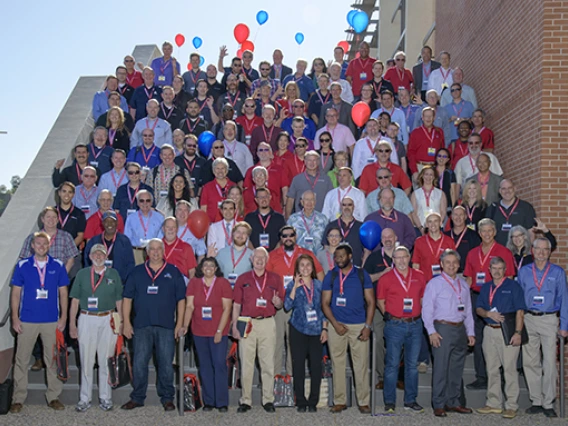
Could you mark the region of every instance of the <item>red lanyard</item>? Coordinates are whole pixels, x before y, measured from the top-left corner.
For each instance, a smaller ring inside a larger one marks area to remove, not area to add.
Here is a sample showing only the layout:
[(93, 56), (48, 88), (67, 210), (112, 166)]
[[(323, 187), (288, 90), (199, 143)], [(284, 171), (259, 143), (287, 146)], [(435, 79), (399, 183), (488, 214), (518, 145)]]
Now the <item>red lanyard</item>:
[(345, 232), (344, 231), (341, 223), (341, 219), (339, 217), (338, 221), (339, 229), (343, 237), (343, 240), (345, 240), (349, 234), (351, 229), (355, 223), (355, 220), (352, 221)]
[(398, 71), (400, 70), (396, 67), (395, 67), (397, 74), (397, 75), (399, 78), (401, 84), (403, 84), (404, 79), (405, 75), (405, 69), (402, 69), (402, 71)]
[(332, 269), (334, 264), (332, 259), (331, 255), (327, 249), (326, 252), (326, 253), (328, 264), (329, 269)]
[(145, 88), (147, 87), (144, 87), (144, 90), (146, 95), (148, 99), (149, 100), (153, 98), (154, 92), (154, 88), (152, 88), (150, 92)]
[(154, 143), (153, 146), (148, 155), (146, 155), (146, 149), (144, 145), (142, 148), (142, 154), (144, 161), (145, 165), (147, 166), (149, 161), (151, 158), (154, 151), (157, 147)]
[(500, 205), (499, 208), (501, 212), (505, 218), (506, 219), (506, 223), (509, 223), (509, 220), (512, 215), (516, 209), (520, 201), (520, 200), (518, 197), (517, 200), (513, 206), (509, 214), (506, 214), (506, 213)]
[(458, 298), (461, 305), (462, 300), (461, 297), (461, 285), (460, 287), (459, 281), (457, 281), (457, 285), (460, 290), (460, 293), (456, 288), (453, 284), (449, 277), (447, 276), (445, 272), (444, 271), (441, 275), (452, 288), (452, 289)]
[(524, 256), (523, 255), (517, 265), (517, 271), (519, 271), (522, 265), (524, 260)]
[(136, 196), (140, 189), (140, 185), (139, 185), (134, 192), (134, 193), (131, 197), (131, 190), (130, 192), (131, 187), (129, 186), (127, 186), (127, 195), (129, 199), (130, 205), (130, 207), (132, 207), (136, 198)]
[(274, 130), (275, 126), (273, 125), (271, 125), (271, 127), (269, 135), (267, 135), (266, 129), (267, 129), (265, 125), (263, 123), (262, 128), (264, 135), (265, 139), (265, 141), (270, 144), (271, 139), (272, 141), (272, 137)]
[(74, 207), (72, 204), (71, 207), (69, 211), (64, 220), (62, 219), (60, 207), (58, 205), (57, 208), (58, 216), (61, 226), (62, 230), (65, 226), (74, 209)]
[(369, 138), (366, 138), (366, 143), (368, 148), (371, 153), (371, 156), (375, 155), (374, 154), (374, 148)]
[(184, 156), (183, 160), (185, 164), (187, 169), (189, 170), (190, 174), (193, 174), (193, 171), (195, 167), (196, 162), (196, 158), (194, 158), (192, 162), (192, 166), (190, 168), (190, 163)]
[[(464, 229), (456, 242), (455, 247), (456, 245), (456, 249), (459, 247), (466, 233), (467, 229), (468, 228), (464, 228)], [(454, 241), (455, 241), (455, 236), (453, 232), (453, 230), (451, 230), (451, 236)]]
[[(222, 225), (223, 230), (226, 240), (229, 245), (232, 244), (232, 236), (228, 233), (225, 221), (226, 220), (222, 220), (222, 222), (225, 222)], [(234, 227), (236, 223), (236, 219), (233, 219), (233, 225), (231, 229), (234, 229)]]
[(203, 290), (205, 298), (205, 302), (206, 306), (208, 304), (208, 300), (214, 288), (216, 281), (216, 277), (213, 277), (213, 280), (208, 290), (204, 278), (202, 278), (203, 288)]
[(162, 64), (160, 66), (160, 71), (163, 76), (166, 69), (170, 64), (171, 66), (171, 59), (168, 60), (164, 62), (162, 58)]
[(435, 188), (429, 189), (431, 190), (427, 192), (423, 187), (422, 190), (423, 191), (427, 207), (430, 207), (430, 198), (434, 189)]
[[(301, 161), (301, 164), (299, 166), (298, 161), (299, 157), (296, 155), (294, 155), (294, 159), (295, 169), (297, 173), (298, 174), (304, 172), (305, 172), (305, 164), (303, 160), (299, 160)], [(314, 185), (315, 187), (315, 182)], [(317, 180), (316, 181), (317, 183)]]
[(380, 95), (380, 91), (382, 86), (382, 81), (383, 83), (382, 77), (381, 80), (378, 86), (378, 88), (375, 82), (373, 80), (373, 85), (375, 93), (378, 97)]
[(539, 293), (539, 295), (544, 284), (546, 278), (548, 274), (551, 267), (551, 263), (549, 263), (546, 269), (543, 274), (542, 278), (540, 281), (537, 279), (536, 270), (535, 264), (533, 262), (532, 269), (533, 277), (535, 285), (537, 288)]
[(343, 273), (341, 269), (340, 269), (339, 273), (340, 291), (339, 295), (343, 296), (344, 292), (344, 283), (350, 273), (352, 272), (353, 268), (352, 266), (351, 268), (347, 274), (343, 275)]
[(383, 259), (383, 263), (386, 268), (392, 267), (392, 264), (390, 265), (386, 262), (384, 248), (385, 247), (381, 248), (381, 254)]
[(191, 127), (190, 122), (190, 121), (187, 117), (186, 120), (186, 124), (188, 128), (188, 132), (191, 133), (193, 133), (195, 129), (196, 128), (198, 123), (200, 122), (200, 118), (197, 118), (193, 127)]
[(90, 144), (91, 151), (95, 160), (97, 160), (100, 155), (102, 154), (104, 147), (100, 148), (97, 147), (98, 150), (99, 148), (98, 154), (95, 150), (95, 146), (93, 142), (92, 144)]
[(504, 277), (499, 284), (496, 284), (494, 281), (494, 286), (495, 286), (493, 290), (490, 288), (489, 293), (489, 305), (492, 306), (492, 303), (496, 292), (501, 285), (504, 281)]
[(96, 188), (92, 188), (89, 195), (88, 196), (85, 194), (84, 187), (81, 187), (80, 190), (81, 194), (87, 204), (96, 192)]
[[(252, 131), (258, 126), (255, 126), (255, 119), (256, 117), (251, 120), (249, 120), (245, 115), (244, 120), (245, 135), (247, 135), (247, 136), (252, 134)], [(249, 125), (250, 122), (250, 127)]]
[(94, 296), (95, 293), (97, 289), (100, 285), (101, 284), (104, 277), (104, 270), (100, 275), (100, 276), (98, 280), (95, 285), (95, 272), (94, 267), (91, 267), (91, 281), (92, 295)]
[(394, 219), (389, 216), (385, 216), (383, 213), (382, 209), (379, 209), (379, 213), (382, 218), (388, 221), (395, 223), (397, 222), (398, 218), (397, 214), (395, 210), (392, 210), (392, 214), (394, 215)]
[(169, 113), (166, 113), (166, 111), (164, 107), (164, 102), (160, 102), (162, 103), (160, 105), (164, 116), (166, 120), (169, 119), (172, 114), (174, 110), (174, 106), (171, 107), (171, 109), (169, 109)]
[(444, 238), (443, 239), (443, 235), (441, 235), (440, 240), (440, 241), (436, 250), (434, 252), (434, 250), (430, 242), (430, 240), (434, 241), (429, 235), (426, 236), (426, 241), (432, 254), (435, 258), (437, 261), (439, 254), (440, 250), (442, 246)]
[(431, 65), (427, 68), (425, 66), (423, 62), (422, 64), (422, 69), (425, 76), (428, 79), (430, 75), (432, 70)]
[(222, 189), (221, 186), (216, 182), (218, 181), (215, 181), (215, 185), (218, 193), (221, 198), (224, 199), (226, 198), (227, 187), (228, 185), (226, 184)]
[(462, 111), (465, 104), (464, 100), (460, 101), (460, 106), (461, 104), (459, 111), (456, 109), (456, 104), (454, 103), (452, 103), (452, 107), (456, 115), (457, 116), (459, 117)]
[(289, 256), (287, 255), (285, 250), (283, 250), (283, 259), (289, 271), (292, 264), (293, 259), (296, 257), (297, 250), (297, 246), (295, 246), (291, 256)]
[[(327, 152), (329, 153), (325, 153), (325, 160), (324, 162), (324, 157), (323, 155), (321, 156), (322, 170), (326, 168), (328, 162), (331, 157), (332, 151)], [(322, 150), (321, 154), (324, 154)]]
[(234, 158), (236, 149), (237, 149), (237, 145), (236, 141), (232, 142), (233, 146), (233, 148), (231, 151), (230, 146), (231, 142), (225, 140), (224, 143), (224, 145), (226, 149), (232, 158)]
[(304, 175), (308, 184), (310, 184), (312, 192), (314, 189), (318, 181), (320, 175), (319, 171), (318, 173), (314, 179), (313, 184), (310, 183), (310, 179), (308, 174), (305, 170), (304, 173)]
[(338, 204), (341, 205), (342, 200), (347, 196), (353, 187), (350, 185), (343, 196), (343, 197), (340, 196), (341, 188), (336, 188), (338, 189), (337, 196), (338, 200)]
[(421, 126), (422, 129), (424, 133), (427, 137), (429, 141), (430, 146), (432, 146), (435, 134), (435, 130), (432, 126), (432, 128), (429, 134), (427, 130), (424, 126)]
[(171, 167), (167, 174), (166, 173), (166, 168), (164, 164), (161, 165), (160, 175), (162, 182), (164, 186), (167, 186), (169, 182), (175, 173), (175, 166)]
[(257, 288), (260, 293), (261, 298), (262, 297), (266, 284), (268, 275), (266, 271), (264, 273), (264, 277), (262, 287), (259, 284), (256, 278), (256, 273), (253, 271), (254, 280)]
[(469, 206), (466, 205), (466, 212), (467, 216), (471, 223), (473, 223), (473, 215), (475, 211), (476, 207), (475, 204), (471, 210), (470, 210)]
[(305, 226), (307, 234), (310, 235), (311, 229), (315, 221), (316, 216), (315, 214), (315, 210), (312, 214), (312, 218), (310, 222), (310, 224), (308, 227), (308, 223), (307, 223), (304, 211), (302, 211), (302, 216), (301, 216)]
[(321, 94), (321, 90), (317, 90), (316, 93), (319, 99), (323, 106), (325, 104), (329, 101), (330, 93), (331, 92), (328, 92), (325, 98), (326, 99), (322, 98)]
[(146, 237), (149, 226), (150, 218), (151, 220), (152, 213), (150, 210), (148, 218), (148, 223), (147, 227), (144, 223), (144, 219), (143, 221), (142, 216), (140, 209), (138, 212), (138, 214), (139, 220), (144, 232), (144, 237)]
[(231, 94), (229, 93), (227, 93), (227, 99), (230, 103), (233, 108), (235, 107), (235, 105), (237, 102), (238, 101), (240, 92), (238, 90), (235, 95), (233, 100), (231, 100)]
[[(167, 262), (175, 250), (177, 246), (181, 240), (180, 239), (176, 237), (175, 243), (171, 246), (167, 244), (166, 243), (164, 239), (164, 243), (165, 253), (165, 258), (166, 262)], [(168, 249), (169, 247), (169, 251)]]
[(482, 252), (483, 254), (482, 246), (479, 247), (479, 251), (478, 256), (479, 254), (480, 269), (483, 270), (485, 264), (489, 258), (494, 247), (496, 243), (494, 242), (493, 242), (487, 254), (482, 260)]
[(79, 184), (80, 183), (82, 183), (82, 171), (79, 166), (77, 162), (75, 165), (76, 167), (76, 172)]
[(404, 289), (407, 296), (409, 295), (410, 287), (411, 287), (412, 275), (412, 269), (410, 269), (407, 281), (401, 276), (396, 269), (393, 269), (394, 273), (403, 289)]
[(258, 216), (260, 223), (263, 228), (264, 231), (266, 231), (266, 229), (269, 223), (271, 216), (271, 214), (268, 214), (266, 218), (266, 222), (263, 221), (262, 217), (259, 212)]
[(149, 267), (149, 262), (145, 262), (145, 267), (148, 274), (152, 280), (152, 284), (155, 284), (155, 281), (159, 276), (165, 268), (167, 265), (167, 263), (165, 261), (161, 268), (157, 271), (155, 275), (152, 274), (152, 272)]
[(45, 282), (47, 269), (47, 261), (43, 268), (40, 268), (38, 264), (37, 265), (37, 260), (35, 260), (34, 265), (35, 266), (39, 276), (40, 282), (40, 286), (42, 290), (45, 286)]
[(309, 306), (312, 307), (313, 305), (313, 300), (314, 292), (315, 290), (313, 286), (313, 281), (310, 286), (303, 284), (303, 288), (307, 298)]
[[(152, 128), (153, 131), (155, 129), (157, 125), (159, 120), (157, 119), (159, 118), (155, 118), (154, 121), (154, 123), (151, 128)], [(150, 128), (149, 125), (149, 120), (148, 118), (144, 119), (146, 120), (146, 127), (147, 129)]]
[(118, 188), (122, 183), (126, 175), (126, 169), (123, 169), (123, 170), (118, 180), (118, 183), (115, 177), (115, 173), (113, 169), (113, 171), (111, 171), (111, 177), (114, 185), (118, 190)]
[(445, 75), (442, 67), (440, 67), (440, 72), (443, 78), (443, 82), (445, 83), (451, 72), (451, 68), (449, 69), (448, 70), (446, 74)]
[(244, 247), (241, 254), (237, 260), (235, 263), (235, 261), (234, 246), (231, 246), (231, 258), (233, 266), (233, 273), (236, 268), (246, 253), (246, 247)]
[(110, 255), (117, 237), (117, 233), (115, 233), (111, 244), (109, 248), (106, 244), (106, 242), (104, 237), (104, 233), (102, 236), (102, 242), (104, 245), (106, 249), (107, 253), (107, 255)]

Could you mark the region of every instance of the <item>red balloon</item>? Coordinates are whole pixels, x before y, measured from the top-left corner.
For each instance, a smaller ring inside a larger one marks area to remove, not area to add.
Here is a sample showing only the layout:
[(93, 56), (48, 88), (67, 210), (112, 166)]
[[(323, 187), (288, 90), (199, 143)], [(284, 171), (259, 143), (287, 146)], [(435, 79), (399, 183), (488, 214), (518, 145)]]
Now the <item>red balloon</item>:
[(196, 238), (201, 239), (207, 234), (210, 223), (207, 213), (202, 210), (196, 210), (189, 214), (188, 221), (188, 225), (189, 229)]
[(187, 70), (190, 71), (192, 70), (192, 66), (191, 63), (188, 63), (187, 66)]
[(240, 23), (235, 26), (234, 31), (234, 36), (237, 42), (241, 44), (246, 41), (250, 33), (250, 31), (247, 25)]
[(357, 52), (355, 56), (357, 58), (361, 57), (360, 56), (360, 52)]
[(254, 52), (255, 47), (253, 42), (252, 42), (249, 40), (245, 40), (242, 44), (240, 49), (244, 52), (246, 50), (250, 50), (248, 51)]
[(175, 37), (175, 42), (178, 47), (181, 47), (185, 42), (185, 37), (181, 34), (177, 34)]
[(347, 41), (343, 40), (338, 43), (337, 46), (343, 48), (344, 52), (347, 54), (349, 50), (349, 43)]
[(238, 58), (242, 58), (243, 53), (243, 49), (241, 48), (240, 47), (236, 54)]
[(358, 127), (362, 127), (366, 124), (370, 117), (371, 112), (368, 104), (364, 102), (360, 101), (355, 104), (352, 109), (352, 113), (351, 113), (353, 121)]

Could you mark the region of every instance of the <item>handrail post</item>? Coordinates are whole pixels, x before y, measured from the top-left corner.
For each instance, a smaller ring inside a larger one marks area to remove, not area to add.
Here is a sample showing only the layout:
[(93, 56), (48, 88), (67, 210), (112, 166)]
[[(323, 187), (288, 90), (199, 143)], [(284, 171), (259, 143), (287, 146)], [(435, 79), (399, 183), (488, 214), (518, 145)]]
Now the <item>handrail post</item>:
[(184, 416), (184, 345), (185, 337), (183, 336), (179, 338), (178, 345), (178, 367), (179, 371), (178, 388), (178, 412), (179, 416)]
[(565, 367), (564, 363), (565, 353), (565, 338), (562, 336), (559, 337), (560, 357), (560, 381), (559, 379), (560, 387), (560, 417), (565, 419)]
[(371, 416), (375, 416), (376, 398), (376, 352), (377, 348), (376, 341), (376, 334), (374, 330), (372, 333), (372, 347), (371, 356), (372, 354), (371, 371)]

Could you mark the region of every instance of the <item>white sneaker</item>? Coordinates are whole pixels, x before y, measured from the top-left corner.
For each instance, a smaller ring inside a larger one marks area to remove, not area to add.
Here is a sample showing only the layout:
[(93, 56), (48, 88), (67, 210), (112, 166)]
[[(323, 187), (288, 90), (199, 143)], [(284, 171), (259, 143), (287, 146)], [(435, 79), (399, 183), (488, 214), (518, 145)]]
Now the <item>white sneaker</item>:
[(84, 412), (91, 408), (91, 404), (89, 402), (79, 401), (80, 402), (76, 405), (75, 410), (78, 412)]
[(420, 374), (424, 374), (427, 373), (428, 369), (428, 364), (427, 364), (424, 362), (420, 362), (417, 367), (417, 369)]
[(99, 407), (104, 411), (108, 411), (112, 410), (113, 406), (113, 404), (111, 400), (104, 400), (100, 399), (99, 402), (100, 402)]

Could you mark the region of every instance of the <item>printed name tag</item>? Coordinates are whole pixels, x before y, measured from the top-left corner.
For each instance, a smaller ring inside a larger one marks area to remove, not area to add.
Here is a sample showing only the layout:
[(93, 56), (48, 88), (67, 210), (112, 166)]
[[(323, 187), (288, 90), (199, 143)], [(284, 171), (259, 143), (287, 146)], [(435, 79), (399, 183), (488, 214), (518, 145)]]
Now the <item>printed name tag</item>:
[(306, 315), (307, 321), (308, 323), (317, 321), (317, 314), (315, 310), (308, 310), (307, 312), (306, 310)]
[(293, 279), (294, 277), (289, 275), (285, 275), (283, 279), (283, 283), (285, 288), (289, 288), (288, 287), (292, 282), (293, 284)]
[(437, 276), (441, 274), (441, 266), (439, 265), (432, 265), (431, 267), (433, 276)]
[(37, 289), (36, 298), (37, 299), (47, 299), (48, 297), (48, 290)]
[(113, 260), (111, 260), (107, 259), (106, 261), (105, 259), (104, 265), (109, 268), (112, 268), (113, 264)]
[(501, 230), (507, 232), (509, 232), (511, 230), (512, 226), (512, 224), (508, 223), (504, 223)]
[(265, 233), (261, 233), (263, 234), (259, 234), (259, 242), (261, 247), (268, 248), (269, 246), (269, 241), (270, 239), (269, 234)]
[(374, 157), (369, 157), (368, 159), (367, 157), (367, 162), (368, 164), (372, 164), (376, 162), (376, 158)]
[(413, 299), (411, 298), (404, 298), (403, 301), (403, 312), (406, 313), (411, 313), (413, 308)]
[(304, 240), (306, 244), (307, 245), (311, 246), (312, 248), (314, 243), (314, 238), (312, 237), (305, 237)]
[(479, 285), (481, 285), (485, 283), (486, 282), (485, 277), (485, 273), (483, 272), (478, 272), (476, 275), (476, 283)]
[(137, 212), (137, 210), (135, 209), (128, 209), (127, 212), (127, 216), (128, 216)]
[(544, 297), (542, 296), (534, 296), (533, 299), (533, 305), (541, 306), (544, 305)]
[(193, 177), (190, 178), (192, 184), (195, 186), (196, 182), (196, 179)]
[(251, 140), (251, 135), (247, 135), (246, 137), (245, 135), (245, 142), (247, 146), (250, 146)]
[(468, 228), (472, 230), (472, 231), (476, 231), (476, 227), (475, 224), (468, 224), (467, 227)]
[(149, 239), (141, 239), (140, 242), (140, 246), (142, 247), (146, 247), (149, 242)]
[(90, 207), (89, 205), (85, 205), (81, 207), (81, 210), (85, 213), (89, 213), (90, 211)]
[(161, 81), (165, 81), (165, 76), (161, 75), (162, 76), (158, 76), (158, 80)]
[(87, 302), (88, 308), (88, 310), (96, 310), (98, 307), (98, 298), (96, 297), (89, 297)]
[(436, 149), (432, 147), (429, 147), (427, 153), (428, 151), (428, 156), (435, 156), (436, 152)]
[(233, 273), (234, 274), (229, 274), (227, 278), (230, 283), (232, 287), (234, 287), (237, 279), (238, 277), (238, 275)]
[(167, 197), (168, 193), (168, 191), (160, 191), (160, 194), (159, 192), (160, 197)]
[(457, 307), (458, 312), (464, 312), (465, 310), (465, 305), (463, 304), (458, 304)]
[(147, 166), (143, 166), (142, 168), (142, 172), (145, 174), (149, 173), (151, 169)]
[(98, 161), (91, 161), (89, 164), (94, 167), (98, 167), (98, 163), (99, 165)]
[(341, 307), (345, 307), (346, 305), (346, 298), (342, 297), (337, 297), (336, 300), (336, 306)]
[(266, 299), (262, 298), (257, 298), (256, 301), (256, 307), (265, 308), (266, 308), (267, 304), (267, 303)]
[(366, 72), (362, 72), (361, 74), (360, 72), (360, 78), (361, 80), (365, 80), (367, 79), (367, 75)]
[(212, 308), (210, 307), (202, 307), (202, 319), (205, 320), (212, 320)]
[(147, 289), (147, 294), (149, 294), (153, 295), (158, 294), (158, 286), (148, 286)]

